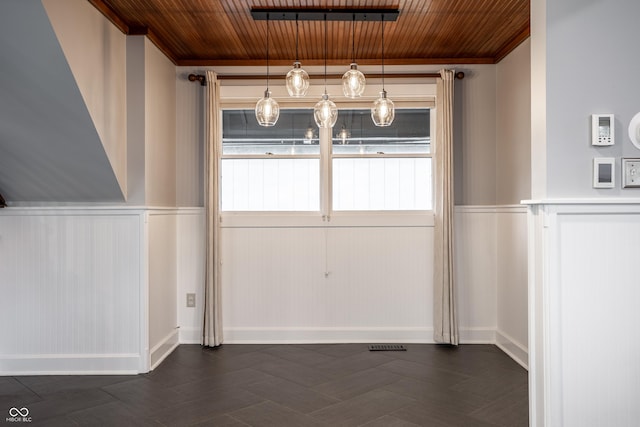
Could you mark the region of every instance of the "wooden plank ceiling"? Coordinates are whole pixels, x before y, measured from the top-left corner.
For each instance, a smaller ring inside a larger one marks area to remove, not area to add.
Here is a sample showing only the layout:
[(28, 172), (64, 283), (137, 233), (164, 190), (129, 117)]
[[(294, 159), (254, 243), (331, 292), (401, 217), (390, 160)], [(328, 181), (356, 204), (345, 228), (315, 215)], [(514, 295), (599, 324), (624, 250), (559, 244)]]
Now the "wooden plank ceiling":
[[(88, 0), (126, 34), (145, 34), (177, 65), (211, 66), (218, 65), (263, 65), (266, 57), (266, 21), (254, 21), (250, 13), (251, 7), (286, 8), (398, 8), (400, 13), (396, 22), (385, 22), (385, 64), (455, 64), (496, 63), (529, 36), (529, 0), (249, 0)], [(295, 58), (296, 21), (269, 21), (270, 43), (269, 56), (272, 65), (290, 65)], [(355, 22), (355, 57), (359, 64), (379, 64), (381, 57), (381, 22)], [(324, 59), (324, 21), (299, 21), (299, 58), (305, 65), (321, 65)], [(329, 64), (344, 64), (352, 59), (352, 22), (327, 22), (328, 45), (327, 60)]]

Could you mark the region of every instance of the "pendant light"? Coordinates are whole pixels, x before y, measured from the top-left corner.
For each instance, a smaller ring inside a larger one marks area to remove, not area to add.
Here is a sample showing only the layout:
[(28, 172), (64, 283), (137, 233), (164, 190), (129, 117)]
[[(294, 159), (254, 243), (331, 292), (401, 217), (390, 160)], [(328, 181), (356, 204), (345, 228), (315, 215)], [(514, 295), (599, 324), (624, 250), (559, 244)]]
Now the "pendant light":
[(267, 15), (266, 59), (267, 69), (267, 86), (263, 96), (257, 103), (255, 109), (255, 115), (259, 125), (267, 127), (275, 125), (279, 117), (279, 106), (276, 100), (271, 97), (271, 93), (269, 89), (269, 13)]
[(298, 14), (296, 14), (296, 58), (292, 69), (286, 74), (286, 87), (290, 96), (295, 97), (302, 97), (306, 96), (309, 86), (309, 75), (305, 70), (301, 68), (301, 63), (299, 62), (298, 51), (299, 30), (298, 23)]
[(305, 132), (304, 134), (303, 141), (304, 144), (312, 144), (315, 137), (314, 132), (314, 130), (310, 125)]
[(373, 121), (376, 126), (383, 127), (390, 126), (394, 119), (395, 114), (394, 109), (394, 104), (391, 100), (387, 98), (387, 93), (384, 87), (384, 13), (382, 16), (381, 42), (382, 46), (382, 91), (379, 98), (375, 100), (371, 108), (371, 116)]
[(348, 144), (348, 139), (351, 135), (349, 131), (347, 130), (345, 125), (343, 123), (343, 125), (340, 131), (336, 134), (336, 138), (340, 139), (340, 141), (341, 145), (345, 145)]
[(324, 19), (325, 23), (325, 27), (324, 66), (324, 93), (321, 100), (314, 106), (314, 119), (319, 128), (331, 128), (336, 124), (338, 113), (335, 103), (330, 100), (327, 91), (326, 83), (327, 75), (327, 17), (325, 13)]
[(349, 70), (345, 72), (342, 78), (342, 86), (344, 95), (350, 98), (355, 98), (361, 96), (365, 88), (366, 82), (364, 74), (357, 69), (357, 64), (355, 58), (355, 15), (354, 13), (352, 24), (352, 62)]

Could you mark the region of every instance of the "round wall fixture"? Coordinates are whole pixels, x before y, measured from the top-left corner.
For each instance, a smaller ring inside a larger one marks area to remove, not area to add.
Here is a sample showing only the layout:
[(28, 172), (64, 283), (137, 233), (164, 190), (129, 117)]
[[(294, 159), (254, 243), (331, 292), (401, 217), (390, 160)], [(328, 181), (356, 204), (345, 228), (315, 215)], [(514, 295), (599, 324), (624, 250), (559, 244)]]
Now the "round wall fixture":
[(630, 139), (636, 148), (640, 149), (640, 113), (637, 113), (632, 119), (629, 125), (628, 131)]

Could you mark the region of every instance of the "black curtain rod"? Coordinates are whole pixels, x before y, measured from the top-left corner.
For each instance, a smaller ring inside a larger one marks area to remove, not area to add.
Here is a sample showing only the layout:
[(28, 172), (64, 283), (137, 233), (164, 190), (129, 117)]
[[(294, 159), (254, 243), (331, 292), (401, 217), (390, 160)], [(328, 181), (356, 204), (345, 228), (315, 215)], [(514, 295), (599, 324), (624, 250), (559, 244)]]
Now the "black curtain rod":
[[(406, 74), (390, 74), (386, 73), (384, 78), (439, 78), (441, 74), (437, 73)], [(218, 80), (260, 80), (265, 76), (257, 75), (218, 75)], [(188, 80), (193, 82), (198, 81), (202, 86), (206, 86), (206, 76), (198, 74), (188, 74)], [(455, 75), (455, 79), (463, 79), (465, 76), (464, 72), (458, 71)], [(367, 74), (367, 78), (378, 78), (382, 76), (377, 74)], [(335, 78), (339, 79), (343, 76), (337, 74), (333, 75), (327, 75), (327, 78)], [(311, 79), (320, 79), (325, 77), (322, 74), (317, 76), (310, 76)]]

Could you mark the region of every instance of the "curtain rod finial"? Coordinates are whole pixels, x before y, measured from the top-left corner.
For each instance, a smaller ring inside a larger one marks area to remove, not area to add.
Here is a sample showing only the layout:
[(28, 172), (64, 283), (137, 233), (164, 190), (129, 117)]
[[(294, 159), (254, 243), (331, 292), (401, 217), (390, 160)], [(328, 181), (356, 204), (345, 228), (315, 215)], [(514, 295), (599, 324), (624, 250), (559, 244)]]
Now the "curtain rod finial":
[(465, 74), (465, 73), (461, 71), (457, 72), (456, 71), (455, 78), (462, 80), (463, 78), (464, 80)]
[(192, 82), (199, 81), (201, 85), (202, 86), (206, 86), (207, 82), (206, 81), (206, 77), (203, 75), (193, 74), (189, 74), (188, 76), (188, 80)]

